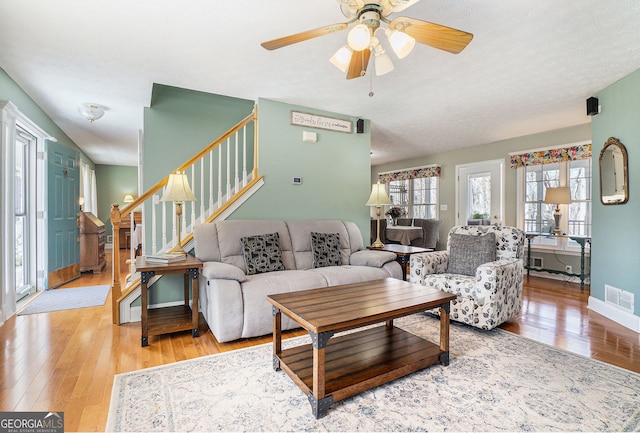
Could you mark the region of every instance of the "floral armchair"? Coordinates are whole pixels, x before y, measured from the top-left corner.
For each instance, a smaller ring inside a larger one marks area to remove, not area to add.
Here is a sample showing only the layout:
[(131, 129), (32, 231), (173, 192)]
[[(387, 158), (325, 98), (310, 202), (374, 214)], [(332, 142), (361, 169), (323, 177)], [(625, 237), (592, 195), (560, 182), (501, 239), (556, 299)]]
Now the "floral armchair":
[(515, 227), (495, 226), (455, 226), (448, 233), (447, 250), (411, 255), (409, 281), (421, 285), (438, 289), (456, 295), (457, 299), (451, 302), (451, 319), (483, 329), (492, 329), (519, 313), (521, 308), (524, 266), (523, 262), (525, 234)]

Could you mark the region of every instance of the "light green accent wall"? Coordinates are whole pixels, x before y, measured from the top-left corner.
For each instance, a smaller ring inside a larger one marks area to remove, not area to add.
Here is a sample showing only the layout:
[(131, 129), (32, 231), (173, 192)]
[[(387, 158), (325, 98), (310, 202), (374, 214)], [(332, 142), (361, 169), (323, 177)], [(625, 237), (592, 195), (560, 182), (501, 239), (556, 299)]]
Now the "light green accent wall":
[(147, 190), (237, 123), (251, 113), (254, 105), (253, 101), (206, 93), (157, 84), (153, 85), (151, 106), (144, 109), (143, 188)]
[[(499, 159), (505, 159), (505, 207), (504, 224), (514, 226), (517, 221), (517, 180), (516, 169), (510, 168), (510, 152), (533, 149), (591, 140), (591, 124), (580, 125), (471, 147), (449, 152), (438, 153), (424, 157), (411, 159), (372, 167), (371, 174), (371, 182), (376, 181), (378, 173), (393, 170), (432, 164), (440, 164), (442, 168), (440, 180), (440, 204), (447, 205), (448, 211), (439, 211), (439, 217), (443, 222), (440, 228), (440, 239), (438, 243), (438, 249), (445, 249), (448, 231), (455, 225), (455, 185), (456, 165)], [(567, 257), (567, 264), (572, 264), (574, 270), (579, 269), (579, 259)], [(545, 259), (545, 268), (547, 263)]]
[(79, 157), (84, 163), (89, 165), (93, 168), (94, 164), (79, 148), (58, 126), (31, 98), (1, 67), (0, 69), (0, 100), (10, 101), (26, 116), (37, 125), (57, 140), (58, 143), (75, 149), (78, 153)]
[(597, 160), (606, 140), (610, 137), (615, 137), (625, 145), (628, 154), (629, 190), (629, 201), (622, 205), (602, 205), (599, 200), (599, 182), (594, 182), (592, 259), (591, 296), (604, 301), (604, 285), (607, 284), (634, 293), (635, 301), (635, 315), (640, 317), (640, 285), (636, 272), (640, 263), (640, 230), (638, 226), (640, 211), (640, 184), (637, 179), (640, 168), (640, 90), (640, 69), (594, 95), (598, 98), (602, 111), (592, 118), (594, 169), (593, 173), (594, 179), (599, 179), (599, 169)]
[(96, 172), (98, 205), (98, 218), (105, 223), (105, 235), (109, 236), (113, 232), (110, 220), (110, 215), (112, 204), (116, 203), (120, 205), (121, 210), (124, 206), (123, 198), (126, 194), (130, 194), (136, 199), (138, 195), (138, 167), (107, 165), (97, 164), (95, 168)]
[[(365, 133), (355, 134), (356, 117), (287, 104), (266, 99), (258, 99), (259, 117), (259, 173), (264, 176), (265, 185), (232, 215), (232, 219), (287, 219), (291, 220), (332, 219), (352, 221), (358, 225), (367, 246), (369, 233), (369, 209), (365, 205), (370, 193), (369, 175), (370, 171), (370, 135), (368, 125), (365, 125)], [(349, 120), (353, 123), (354, 132), (352, 134), (290, 125), (291, 110)], [(317, 133), (317, 143), (302, 141), (303, 130)], [(302, 185), (293, 185), (293, 176), (303, 178)]]

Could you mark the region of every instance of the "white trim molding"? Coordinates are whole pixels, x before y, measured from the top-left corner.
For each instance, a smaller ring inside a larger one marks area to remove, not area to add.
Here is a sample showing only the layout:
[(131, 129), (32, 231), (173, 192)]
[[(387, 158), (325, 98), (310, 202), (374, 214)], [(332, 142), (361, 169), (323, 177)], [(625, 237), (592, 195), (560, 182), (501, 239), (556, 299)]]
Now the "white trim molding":
[(588, 302), (588, 309), (589, 309), (635, 332), (640, 333), (640, 317), (609, 304), (597, 298), (590, 296)]

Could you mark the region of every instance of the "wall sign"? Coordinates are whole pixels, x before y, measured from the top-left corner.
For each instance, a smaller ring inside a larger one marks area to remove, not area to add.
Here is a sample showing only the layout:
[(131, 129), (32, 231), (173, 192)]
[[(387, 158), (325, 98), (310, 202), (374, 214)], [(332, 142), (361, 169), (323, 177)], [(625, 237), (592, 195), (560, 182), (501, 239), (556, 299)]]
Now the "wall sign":
[(349, 120), (340, 119), (300, 112), (295, 111), (291, 111), (291, 124), (293, 125), (310, 127), (335, 131), (347, 133), (352, 133), (352, 122)]

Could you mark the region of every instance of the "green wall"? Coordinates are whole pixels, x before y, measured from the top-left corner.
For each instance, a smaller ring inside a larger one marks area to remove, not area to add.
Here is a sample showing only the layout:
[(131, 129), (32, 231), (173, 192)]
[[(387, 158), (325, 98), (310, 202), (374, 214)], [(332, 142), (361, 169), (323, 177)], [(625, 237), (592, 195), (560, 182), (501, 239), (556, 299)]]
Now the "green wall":
[(95, 168), (96, 172), (98, 205), (98, 218), (105, 223), (105, 235), (109, 236), (113, 232), (110, 220), (110, 215), (112, 204), (118, 203), (121, 210), (124, 206), (123, 198), (126, 194), (130, 194), (136, 199), (138, 195), (138, 168), (129, 166), (118, 166), (97, 164)]
[[(640, 255), (638, 248), (640, 244), (640, 230), (638, 226), (640, 211), (640, 184), (636, 181), (640, 168), (640, 105), (640, 69), (594, 95), (598, 98), (602, 111), (592, 118), (593, 149), (594, 161), (596, 161), (608, 137), (615, 137), (625, 145), (628, 154), (629, 192), (629, 201), (622, 205), (602, 205), (598, 199), (599, 195), (598, 183), (594, 182), (592, 263), (591, 296), (604, 301), (604, 285), (607, 284), (634, 293), (635, 301), (635, 315), (640, 317), (640, 283), (635, 272), (640, 264)], [(594, 163), (593, 179), (599, 179), (599, 164)]]
[[(319, 219), (338, 219), (352, 221), (358, 225), (366, 242), (369, 235), (369, 208), (365, 206), (370, 192), (369, 176), (370, 170), (370, 135), (366, 126), (364, 134), (338, 132), (290, 125), (291, 110), (350, 120), (355, 124), (356, 117), (287, 104), (266, 99), (259, 99), (259, 171), (264, 177), (265, 185), (232, 215), (232, 219), (285, 219), (296, 220)], [(303, 130), (317, 133), (317, 142), (313, 143), (302, 141)], [(293, 176), (303, 178), (302, 185), (293, 185)]]
[(241, 120), (252, 112), (254, 101), (228, 97), (157, 84), (154, 83), (150, 107), (144, 109), (143, 186), (145, 191), (174, 170)]

